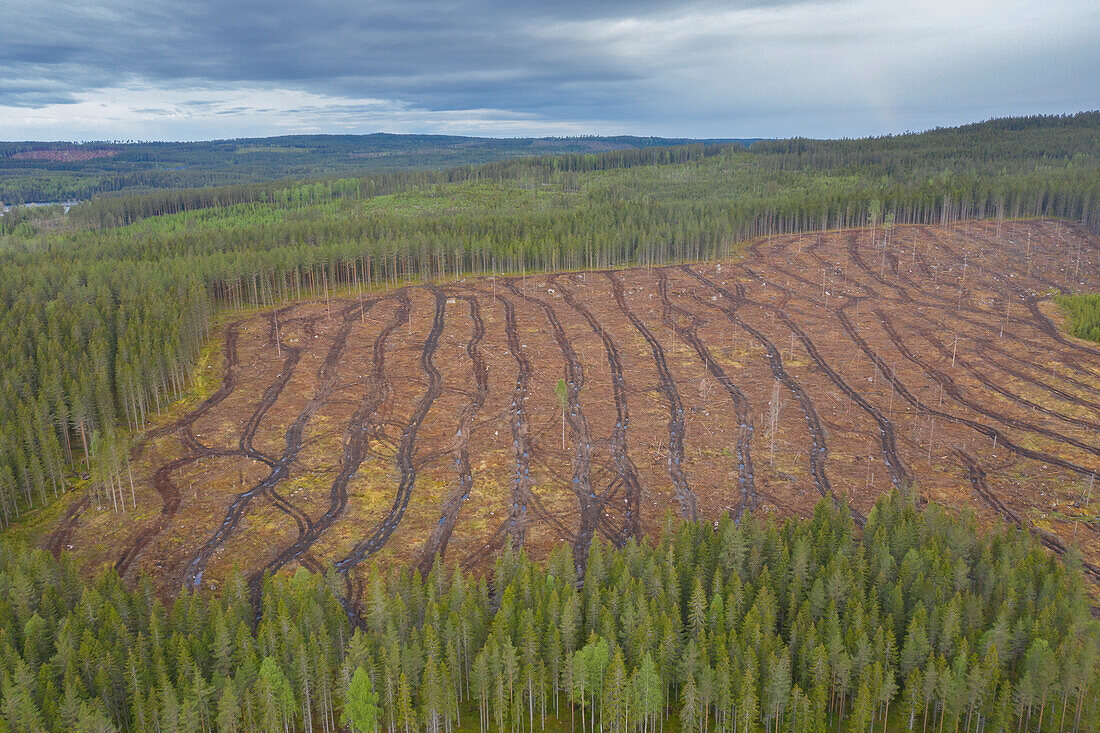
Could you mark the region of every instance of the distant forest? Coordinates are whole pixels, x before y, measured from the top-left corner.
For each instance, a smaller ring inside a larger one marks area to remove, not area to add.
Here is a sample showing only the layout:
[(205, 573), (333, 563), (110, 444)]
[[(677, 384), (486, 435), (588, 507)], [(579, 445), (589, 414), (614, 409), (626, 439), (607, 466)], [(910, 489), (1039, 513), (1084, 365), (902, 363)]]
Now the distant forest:
[(571, 153), (597, 153), (612, 150), (676, 145), (696, 141), (631, 136), (498, 139), (436, 135), (379, 134), (363, 135), (303, 135), (196, 142), (99, 142), (75, 144), (60, 142), (0, 142), (0, 203), (53, 202), (89, 199), (96, 196), (161, 189), (202, 187), (355, 174), (381, 170), (435, 169), (478, 164), (511, 157)]
[(17, 208), (0, 219), (0, 526), (65, 489), (74, 468), (90, 473), (102, 493), (121, 490), (129, 436), (186, 389), (192, 366), (220, 311), (273, 304), (312, 293), (355, 292), (388, 284), (479, 273), (653, 264), (729, 255), (740, 240), (773, 234), (875, 224), (938, 223), (985, 217), (1060, 217), (1100, 230), (1100, 112), (1070, 116), (1009, 119), (914, 135), (858, 140), (760, 142), (747, 151), (741, 145), (701, 144), (516, 159), (438, 171), (395, 171), (306, 182), (179, 190), (95, 199), (63, 213), (59, 207)]

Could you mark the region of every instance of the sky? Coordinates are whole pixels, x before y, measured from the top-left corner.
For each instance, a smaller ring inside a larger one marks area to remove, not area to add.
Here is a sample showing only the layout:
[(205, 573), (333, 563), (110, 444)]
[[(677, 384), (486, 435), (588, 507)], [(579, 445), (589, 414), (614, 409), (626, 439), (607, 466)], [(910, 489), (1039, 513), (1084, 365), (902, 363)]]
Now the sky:
[(0, 0), (0, 140), (197, 140), (304, 133), (437, 133), (501, 137), (622, 134), (719, 138), (772, 137), (846, 137), (903, 132), (1019, 114), (1066, 113), (1100, 108), (1100, 3), (1096, 0), (865, 0), (684, 2), (673, 0), (449, 0), (444, 2), (349, 0), (80, 0)]

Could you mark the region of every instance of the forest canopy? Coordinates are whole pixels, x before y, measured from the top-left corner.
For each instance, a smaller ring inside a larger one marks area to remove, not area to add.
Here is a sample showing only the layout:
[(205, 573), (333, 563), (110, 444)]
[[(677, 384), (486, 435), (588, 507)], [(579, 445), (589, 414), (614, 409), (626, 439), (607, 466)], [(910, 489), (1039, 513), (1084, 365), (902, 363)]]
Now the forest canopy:
[(1071, 333), (1080, 338), (1100, 343), (1100, 294), (1061, 294), (1056, 297), (1056, 301), (1060, 307), (1067, 315), (1069, 320), (1068, 327)]
[(811, 518), (777, 521), (765, 516), (696, 524), (672, 521), (654, 543), (629, 541), (619, 550), (595, 540), (584, 585), (577, 588), (565, 544), (543, 566), (507, 549), (488, 578), (447, 571), (438, 563), (427, 577), (406, 568), (372, 568), (357, 591), (362, 606), (349, 615), (349, 594), (332, 572), (267, 579), (256, 615), (243, 577), (235, 577), (220, 594), (182, 592), (168, 608), (157, 599), (147, 578), (128, 590), (112, 570), (88, 581), (69, 563), (6, 541), (0, 545), (0, 664), (4, 722), (9, 730), (336, 731), (339, 720), (359, 731), (475, 730), (532, 730), (549, 718), (585, 731), (656, 731), (671, 717), (682, 731), (774, 731), (886, 730), (1083, 731), (1100, 727), (1100, 624), (1090, 615), (1080, 570), (1046, 553), (1028, 533), (1010, 528), (987, 534), (966, 517), (895, 493), (878, 500), (859, 539), (847, 509), (821, 502)]
[(161, 189), (201, 187), (365, 173), (369, 171), (431, 169), (478, 164), (505, 158), (546, 154), (579, 153), (682, 144), (684, 140), (633, 136), (494, 139), (440, 135), (400, 135), (379, 133), (370, 135), (301, 135), (192, 142), (0, 142), (0, 202), (11, 205), (27, 202), (56, 202)]

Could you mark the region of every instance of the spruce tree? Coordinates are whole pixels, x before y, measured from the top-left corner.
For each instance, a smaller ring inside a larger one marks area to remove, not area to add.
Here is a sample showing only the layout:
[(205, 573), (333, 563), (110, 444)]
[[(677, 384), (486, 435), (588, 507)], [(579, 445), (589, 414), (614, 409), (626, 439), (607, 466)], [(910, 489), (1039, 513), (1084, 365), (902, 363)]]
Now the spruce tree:
[(353, 674), (344, 702), (340, 718), (341, 724), (348, 725), (354, 733), (374, 733), (378, 722), (378, 697), (374, 690), (370, 677), (361, 666), (357, 666)]

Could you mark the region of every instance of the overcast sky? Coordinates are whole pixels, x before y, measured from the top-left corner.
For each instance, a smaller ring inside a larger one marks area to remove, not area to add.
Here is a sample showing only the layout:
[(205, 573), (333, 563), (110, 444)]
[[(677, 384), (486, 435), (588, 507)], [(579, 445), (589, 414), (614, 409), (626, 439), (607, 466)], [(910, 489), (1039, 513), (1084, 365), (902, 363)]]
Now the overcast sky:
[(468, 0), (430, 1), (172, 0), (0, 0), (0, 139), (79, 140), (104, 139), (179, 140), (304, 133), (424, 132), (500, 136), (622, 133), (686, 137), (856, 136), (922, 129), (1015, 114), (1063, 113), (1100, 108), (1100, 0), (868, 0), (683, 2), (655, 0)]

